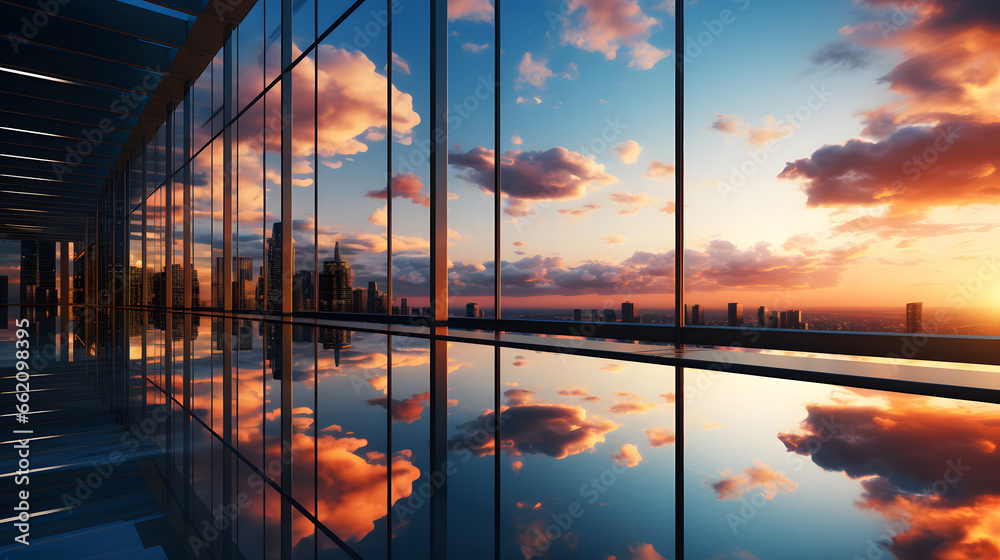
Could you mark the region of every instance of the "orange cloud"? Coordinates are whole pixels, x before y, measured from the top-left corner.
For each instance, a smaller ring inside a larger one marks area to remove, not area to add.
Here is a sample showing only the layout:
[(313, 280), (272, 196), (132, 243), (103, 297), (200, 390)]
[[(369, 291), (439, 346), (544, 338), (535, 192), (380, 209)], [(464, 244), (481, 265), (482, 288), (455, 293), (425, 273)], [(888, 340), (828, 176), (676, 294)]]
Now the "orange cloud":
[(807, 415), (796, 431), (777, 434), (789, 452), (807, 457), (824, 470), (841, 472), (861, 482), (860, 507), (878, 512), (900, 529), (886, 548), (899, 560), (922, 560), (928, 558), (1000, 558), (1000, 486), (1000, 454), (995, 452), (995, 444), (1000, 441), (1000, 407), (991, 404), (954, 406), (954, 401), (854, 390), (861, 396), (881, 396), (885, 404), (875, 405), (844, 399), (834, 405), (811, 405), (806, 407)]
[(608, 412), (616, 414), (645, 414), (655, 409), (657, 405), (645, 401), (633, 393), (616, 391), (615, 394), (623, 398), (610, 407)]
[[(426, 392), (419, 394), (415, 394), (411, 397), (403, 400), (392, 399), (392, 410), (391, 412), (392, 422), (397, 423), (402, 422), (411, 423), (419, 419), (424, 408), (423, 403), (430, 401), (430, 393)], [(387, 398), (382, 397), (365, 401), (372, 405), (387, 407)]]
[(664, 445), (673, 444), (675, 441), (675, 437), (673, 429), (669, 428), (650, 428), (643, 431), (648, 437), (650, 447), (660, 447)]
[(620, 465), (630, 468), (637, 466), (642, 461), (642, 457), (638, 451), (637, 447), (633, 444), (624, 444), (621, 448), (619, 452), (611, 455), (611, 458)]
[(793, 124), (779, 124), (774, 117), (769, 115), (761, 119), (762, 127), (756, 127), (747, 123), (738, 115), (731, 115), (717, 114), (716, 120), (712, 123), (711, 128), (719, 131), (736, 135), (746, 136), (746, 144), (759, 145), (787, 136), (796, 130)]
[(718, 500), (737, 500), (746, 492), (756, 488), (761, 488), (760, 494), (769, 500), (774, 498), (778, 491), (794, 492), (798, 484), (782, 473), (773, 471), (770, 467), (759, 460), (755, 459), (753, 467), (748, 467), (742, 472), (734, 475), (727, 469), (721, 473), (723, 478), (711, 485), (713, 489), (718, 495)]
[(627, 548), (632, 554), (632, 560), (665, 560), (667, 559), (656, 551), (652, 544), (646, 543), (638, 543)]

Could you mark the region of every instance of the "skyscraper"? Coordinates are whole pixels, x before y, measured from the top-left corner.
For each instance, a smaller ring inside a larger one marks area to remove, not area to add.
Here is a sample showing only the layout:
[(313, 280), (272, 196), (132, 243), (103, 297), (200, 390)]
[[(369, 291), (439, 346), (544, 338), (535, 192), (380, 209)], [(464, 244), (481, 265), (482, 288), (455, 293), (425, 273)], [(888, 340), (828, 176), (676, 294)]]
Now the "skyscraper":
[(703, 307), (699, 304), (692, 305), (691, 311), (690, 324), (693, 325), (704, 325), (704, 311)]
[[(254, 308), (253, 257), (241, 256), (232, 258), (232, 310), (249, 310)], [(212, 288), (211, 305), (216, 308), (223, 308), (223, 288), (224, 274), (222, 257), (215, 257), (212, 272)]]
[(472, 302), (466, 303), (466, 317), (479, 317), (479, 312), (478, 303)]
[(266, 240), (267, 256), (267, 272), (265, 290), (268, 310), (280, 310), (282, 306), (282, 241), (283, 235), (281, 222), (275, 222), (272, 226), (272, 233), (270, 238)]
[(353, 304), (352, 282), (353, 278), (350, 264), (342, 258), (339, 243), (335, 242), (333, 260), (323, 260), (323, 271), (320, 275), (319, 284), (319, 311), (345, 312), (358, 311)]
[(578, 322), (583, 320), (583, 310), (581, 309), (574, 309), (574, 321), (578, 321)]
[(366, 288), (357, 288), (352, 291), (353, 307), (353, 312), (358, 313), (366, 313), (368, 308), (367, 307), (368, 297)]
[(20, 298), (20, 304), (44, 304), (57, 303), (55, 272), (55, 242), (43, 242), (21, 241)]
[(728, 326), (743, 326), (743, 305), (740, 303), (728, 303)]
[(636, 312), (635, 304), (627, 301), (621, 304), (621, 321), (627, 323), (635, 323), (639, 322), (639, 318)]
[(766, 306), (759, 306), (757, 314), (757, 328), (768, 328), (769, 314), (768, 310)]
[(616, 313), (614, 309), (605, 308), (603, 311), (603, 322), (616, 322)]
[(922, 302), (906, 303), (906, 333), (923, 333), (922, 318)]
[(383, 300), (382, 295), (378, 290), (377, 283), (376, 281), (371, 281), (368, 283), (367, 298), (367, 313), (385, 313), (386, 311)]

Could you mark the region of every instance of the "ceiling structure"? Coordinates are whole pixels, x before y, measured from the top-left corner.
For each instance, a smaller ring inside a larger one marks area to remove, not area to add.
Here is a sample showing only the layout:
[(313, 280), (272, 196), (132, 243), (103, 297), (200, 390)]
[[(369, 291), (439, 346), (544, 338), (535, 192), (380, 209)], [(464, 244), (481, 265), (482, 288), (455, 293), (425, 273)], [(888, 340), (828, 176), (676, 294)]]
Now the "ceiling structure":
[(257, 0), (0, 0), (0, 239), (71, 241), (80, 240), (113, 168), (130, 159), (132, 149), (142, 147), (221, 48), (233, 27), (240, 22)]

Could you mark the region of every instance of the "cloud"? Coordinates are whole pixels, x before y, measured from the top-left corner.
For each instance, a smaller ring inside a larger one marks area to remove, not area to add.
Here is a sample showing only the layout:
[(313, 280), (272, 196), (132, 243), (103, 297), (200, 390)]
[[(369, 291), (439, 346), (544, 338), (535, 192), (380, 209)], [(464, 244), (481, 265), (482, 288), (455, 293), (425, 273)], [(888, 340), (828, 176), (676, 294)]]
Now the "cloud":
[(466, 42), (461, 45), (463, 51), (471, 53), (477, 53), (490, 47), (489, 43), (477, 44)]
[(615, 394), (621, 397), (607, 412), (617, 414), (645, 414), (655, 409), (656, 404), (645, 401), (633, 393), (615, 391)]
[[(605, 172), (605, 166), (585, 156), (562, 147), (557, 147), (544, 151), (508, 151), (503, 154), (501, 172), (502, 196), (509, 198), (504, 212), (511, 216), (520, 217), (530, 214), (535, 202), (542, 200), (575, 200), (596, 189), (619, 181)], [(484, 192), (494, 193), (494, 151), (478, 146), (464, 154), (457, 152), (449, 153), (448, 162), (460, 171), (459, 178), (479, 186)]]
[[(430, 398), (430, 393), (426, 392), (419, 394), (414, 394), (409, 398), (402, 400), (392, 399), (392, 408), (391, 415), (393, 423), (411, 423), (419, 419), (424, 407), (423, 403), (429, 402)], [(368, 399), (366, 402), (371, 405), (375, 405), (387, 408), (387, 398), (383, 397), (382, 398)]]
[(576, 217), (582, 216), (594, 210), (601, 208), (601, 204), (597, 202), (592, 202), (583, 205), (581, 208), (573, 209), (557, 209), (557, 212), (561, 214), (567, 214)]
[(1000, 167), (1000, 155), (992, 148), (1000, 143), (1000, 123), (950, 122), (935, 126), (911, 126), (897, 130), (884, 140), (873, 142), (857, 139), (850, 140), (843, 145), (829, 145), (816, 150), (811, 156), (788, 163), (778, 178), (797, 181), (807, 196), (807, 207), (863, 206), (888, 205), (896, 214), (940, 206), (960, 206), (1000, 202), (1000, 189), (997, 185), (996, 167)]
[(569, 63), (566, 70), (564, 72), (560, 73), (559, 77), (564, 79), (571, 80), (575, 80), (579, 79), (579, 66), (575, 63)]
[(670, 214), (674, 213), (676, 210), (676, 206), (675, 202), (671, 201), (667, 201), (662, 208), (659, 209), (659, 211)]
[(519, 473), (523, 466), (523, 462), (521, 461), (515, 461), (511, 463), (511, 467), (515, 474)]
[(632, 554), (631, 560), (668, 560), (656, 551), (652, 544), (646, 543), (637, 543), (637, 544), (629, 546), (628, 549)]
[(375, 210), (368, 218), (369, 222), (376, 226), (384, 226), (388, 223), (387, 218), (387, 214), (384, 207)]
[[(556, 459), (560, 459), (590, 450), (597, 444), (605, 441), (604, 434), (617, 429), (621, 425), (595, 416), (588, 418), (584, 409), (578, 406), (536, 403), (533, 391), (514, 389), (504, 392), (508, 399), (508, 405), (502, 408), (500, 419), (504, 441), (501, 446), (503, 452), (509, 455), (542, 454)], [(494, 454), (493, 438), (483, 438), (482, 433), (492, 434), (488, 427), (496, 425), (495, 412), (489, 411), (476, 418), (457, 426), (458, 434), (449, 440), (449, 446), (453, 449), (466, 449), (478, 457)]]
[(412, 75), (409, 64), (404, 58), (394, 51), (392, 54), (392, 62), (394, 67), (398, 69), (403, 73), (407, 75)]
[[(317, 87), (323, 99), (316, 116), (318, 125), (319, 155), (323, 157), (338, 155), (350, 155), (367, 151), (367, 145), (360, 140), (368, 132), (385, 132), (388, 113), (386, 105), (387, 87), (385, 77), (377, 72), (375, 64), (361, 51), (350, 51), (324, 44), (320, 49)], [(407, 143), (412, 137), (414, 127), (422, 121), (414, 110), (412, 95), (401, 92), (392, 85), (393, 133), (397, 140)], [(293, 142), (293, 146), (305, 146), (293, 152), (294, 156), (311, 155), (313, 146), (311, 128), (301, 127), (302, 134), (309, 136), (301, 142)], [(310, 98), (301, 100), (311, 102), (311, 94), (301, 87), (301, 94)], [(312, 58), (305, 58), (299, 64), (313, 64)]]
[(900, 560), (959, 557), (997, 557), (1000, 553), (1000, 526), (995, 513), (1000, 510), (1000, 454), (996, 451), (1000, 436), (1000, 409), (997, 405), (964, 403), (956, 407), (954, 401), (917, 396), (854, 390), (854, 395), (842, 398), (835, 404), (806, 406), (806, 417), (795, 431), (779, 433), (777, 437), (790, 452), (807, 457), (824, 470), (838, 472), (860, 481), (861, 491), (858, 507), (878, 512), (901, 529), (887, 545), (888, 551)]
[(780, 125), (773, 116), (769, 115), (761, 119), (762, 126), (756, 127), (747, 123), (738, 115), (725, 115), (720, 113), (710, 126), (710, 128), (729, 134), (746, 136), (746, 143), (752, 145), (760, 145), (787, 136), (795, 131), (795, 126), (790, 123)]
[(517, 241), (515, 241), (511, 244), (514, 246), (524, 246), (528, 244), (524, 242), (519, 240)]
[(571, 387), (564, 389), (557, 390), (557, 394), (563, 396), (578, 396), (583, 397), (590, 396), (586, 389), (587, 389), (587, 385), (583, 387)]
[(627, 241), (625, 237), (619, 234), (613, 234), (608, 237), (600, 237), (606, 244), (617, 244), (624, 243)]
[[(792, 289), (817, 289), (839, 286), (849, 265), (866, 255), (871, 243), (847, 244), (826, 249), (794, 250), (779, 250), (764, 241), (742, 249), (730, 241), (717, 239), (709, 242), (701, 249), (688, 248), (684, 257), (690, 272), (686, 279), (688, 289), (703, 292), (737, 289), (758, 291)], [(669, 293), (673, 288), (674, 262), (672, 249), (662, 253), (638, 251), (616, 263), (592, 259), (573, 266), (566, 265), (560, 256), (547, 257), (537, 254), (503, 262), (501, 270), (506, 293), (517, 296), (572, 295), (610, 295), (624, 293), (642, 294)], [(458, 264), (450, 270), (452, 282), (459, 282), (466, 295), (492, 295), (495, 284), (493, 261), (481, 264)]]
[(675, 437), (673, 429), (667, 428), (651, 428), (643, 431), (647, 436), (649, 441), (649, 446), (653, 448), (675, 443)]
[(665, 164), (657, 160), (653, 160), (649, 162), (647, 172), (642, 176), (644, 177), (654, 179), (665, 179), (674, 175), (675, 171), (675, 164)]
[(847, 40), (836, 40), (825, 43), (810, 57), (810, 61), (817, 66), (829, 66), (833, 68), (843, 68), (847, 69), (864, 68), (870, 66), (874, 59), (873, 52)]
[(634, 214), (655, 201), (645, 193), (633, 194), (625, 192), (613, 193), (609, 194), (609, 198), (620, 205), (619, 210), (615, 215), (629, 215)]
[(642, 461), (642, 457), (638, 451), (637, 447), (633, 444), (626, 444), (621, 447), (619, 452), (611, 455), (611, 458), (617, 463), (628, 468), (632, 468), (638, 465)]
[(755, 459), (754, 466), (746, 468), (741, 472), (734, 475), (727, 469), (721, 473), (723, 479), (711, 484), (712, 488), (718, 495), (718, 500), (737, 500), (746, 492), (760, 487), (760, 494), (768, 500), (773, 499), (779, 491), (788, 492), (795, 492), (798, 484), (782, 473), (773, 471), (769, 466), (759, 460)]
[(551, 69), (547, 68), (547, 58), (541, 57), (537, 59), (533, 59), (530, 52), (525, 52), (518, 66), (518, 76), (515, 80), (514, 85), (514, 89), (521, 89), (525, 83), (540, 89), (544, 89), (546, 80), (554, 75)]
[(518, 133), (519, 132), (515, 131), (510, 140), (513, 145), (520, 145), (524, 142), (523, 141), (521, 137)]
[(465, 20), (465, 21), (493, 23), (494, 9), (489, 0), (448, 0), (447, 4), (448, 18), (449, 21)]
[(538, 96), (525, 98), (526, 97), (518, 96), (516, 99), (516, 104), (526, 104), (531, 105), (536, 104), (540, 104), (543, 102)]
[(662, 21), (644, 14), (637, 0), (574, 0), (568, 3), (568, 17), (562, 31), (562, 42), (588, 52), (598, 52), (604, 55), (607, 60), (615, 60), (619, 50), (627, 50), (627, 55), (630, 59), (628, 66), (640, 70), (649, 70), (659, 61), (669, 56), (670, 50), (656, 48), (648, 42), (654, 30), (662, 28)]
[(625, 370), (627, 366), (621, 364), (610, 363), (612, 364), (607, 364), (599, 368), (599, 371), (609, 371), (613, 373), (618, 373)]
[[(391, 183), (392, 193), (392, 198), (402, 198), (411, 200), (413, 203), (429, 207), (430, 203), (429, 197), (422, 194), (423, 185), (418, 176), (410, 172), (402, 173), (397, 172), (393, 175)], [(386, 188), (381, 190), (370, 191), (365, 194), (366, 197), (385, 200), (387, 196)]]
[(619, 143), (612, 147), (612, 151), (618, 155), (623, 163), (628, 164), (632, 164), (636, 163), (638, 156), (642, 152), (642, 148), (635, 140), (627, 140), (627, 141)]

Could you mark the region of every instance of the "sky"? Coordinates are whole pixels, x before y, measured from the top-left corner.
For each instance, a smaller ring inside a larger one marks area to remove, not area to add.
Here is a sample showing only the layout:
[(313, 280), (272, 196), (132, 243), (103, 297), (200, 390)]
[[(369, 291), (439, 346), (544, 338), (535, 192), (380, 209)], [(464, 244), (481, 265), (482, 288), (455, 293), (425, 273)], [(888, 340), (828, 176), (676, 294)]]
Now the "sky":
[[(999, 9), (992, 2), (928, 0), (902, 7), (886, 0), (819, 0), (803, 10), (791, 2), (717, 0), (686, 5), (685, 124), (686, 302), (714, 307), (736, 300), (752, 308), (902, 307), (911, 300), (949, 309), (1000, 309), (995, 253), (998, 211), (997, 138), (1000, 63), (990, 54), (1000, 37)], [(673, 307), (674, 39), (672, 1), (580, 0), (561, 3), (507, 2), (502, 5), (500, 87), (494, 92), (494, 6), (483, 0), (452, 0), (449, 4), (448, 69), (448, 248), (451, 306), (476, 301), (482, 309), (493, 308), (493, 154), (501, 150), (501, 263), (504, 307), (602, 308), (633, 300), (641, 311)], [(429, 280), (429, 91), (428, 14), (406, 0), (397, 3), (390, 56), (380, 6), (362, 5), (293, 70), (293, 230), (297, 270), (310, 269), (316, 238), (320, 270), (338, 241), (353, 269), (356, 288), (376, 280), (384, 291), (389, 231), (391, 227), (393, 293), (426, 306)], [(238, 253), (264, 263), (264, 241), (280, 218), (279, 91), (277, 87), (247, 108), (238, 121)], [(237, 74), (241, 109), (276, 75), (276, 20), (267, 3), (259, 3), (239, 29)], [(221, 197), (211, 197), (211, 183), (222, 182), (217, 163), (202, 158), (214, 171), (195, 198), (195, 266), (221, 254), (221, 235), (197, 236), (221, 228)], [(304, 8), (294, 24), (296, 56), (311, 42), (311, 14)], [(494, 95), (500, 95), (500, 146), (494, 146)], [(388, 133), (387, 74), (392, 70), (392, 131)], [(324, 5), (318, 26), (325, 29), (340, 13)], [(199, 273), (205, 295), (211, 274)], [(391, 212), (385, 184), (392, 182)]]

